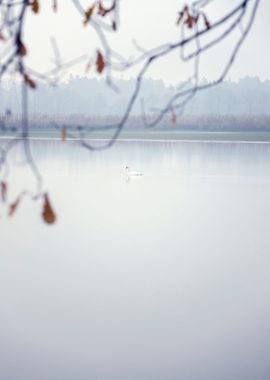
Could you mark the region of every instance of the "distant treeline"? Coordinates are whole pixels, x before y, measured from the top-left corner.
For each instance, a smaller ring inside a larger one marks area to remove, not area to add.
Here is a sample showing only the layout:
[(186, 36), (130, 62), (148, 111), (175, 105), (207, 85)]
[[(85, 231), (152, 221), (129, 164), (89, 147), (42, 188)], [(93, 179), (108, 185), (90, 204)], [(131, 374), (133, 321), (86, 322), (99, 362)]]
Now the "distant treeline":
[[(197, 93), (188, 105), (183, 116), (177, 120), (176, 124), (171, 123), (169, 114), (156, 128), (168, 128), (196, 130), (233, 130), (237, 129), (246, 130), (270, 130), (270, 80), (262, 81), (257, 78), (246, 77), (236, 82), (227, 81), (213, 88)], [(102, 125), (107, 122), (117, 121), (125, 109), (134, 85), (134, 81), (117, 80), (116, 84), (118, 88), (117, 93), (108, 87), (103, 79), (71, 78), (68, 83), (55, 87), (47, 85), (40, 85), (38, 89), (30, 92), (29, 112), (32, 125), (37, 128), (48, 128), (50, 124), (49, 120), (55, 120), (61, 123), (71, 124), (75, 127), (79, 125), (86, 126), (95, 126)], [(140, 97), (134, 107), (127, 127), (138, 128), (143, 128), (144, 126), (141, 116), (141, 99), (143, 99), (147, 116), (151, 119), (177, 91), (177, 87), (166, 86), (161, 80), (145, 79)], [(9, 125), (19, 123), (19, 117), (21, 110), (20, 88), (14, 85), (5, 83), (0, 86), (0, 123), (3, 128), (3, 121), (7, 112), (13, 115), (8, 121)]]
[[(71, 78), (68, 83), (53, 87), (41, 84), (37, 90), (31, 91), (30, 108), (30, 114), (66, 115), (77, 114), (101, 116), (108, 115), (118, 115), (124, 111), (135, 84), (133, 80), (117, 80), (116, 84), (118, 88), (117, 93), (108, 87), (103, 79)], [(261, 81), (257, 78), (246, 77), (236, 82), (227, 81), (213, 88), (197, 93), (187, 107), (185, 115), (193, 115), (213, 114), (220, 115), (255, 115), (270, 114), (270, 80)], [(177, 87), (166, 86), (161, 80), (145, 79), (140, 96), (133, 110), (133, 115), (141, 115), (141, 99), (143, 98), (146, 110), (150, 113), (165, 106), (167, 101), (177, 91)], [(2, 113), (9, 108), (14, 114), (20, 113), (20, 89), (14, 85), (2, 83), (0, 87), (0, 112)]]

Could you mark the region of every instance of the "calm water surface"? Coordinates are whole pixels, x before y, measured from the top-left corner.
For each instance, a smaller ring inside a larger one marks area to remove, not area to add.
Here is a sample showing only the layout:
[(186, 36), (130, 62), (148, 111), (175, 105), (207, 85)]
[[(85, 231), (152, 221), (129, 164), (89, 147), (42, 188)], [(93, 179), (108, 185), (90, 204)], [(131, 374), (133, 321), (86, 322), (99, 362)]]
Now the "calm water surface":
[[(253, 380), (268, 380), (270, 376), (270, 232), (270, 144), (120, 142), (108, 151), (93, 153), (61, 143), (35, 141), (34, 151), (53, 205), (58, 215), (58, 223), (53, 226), (45, 226), (40, 219), (41, 205), (24, 199), (13, 220), (0, 219), (1, 241), (0, 266), (0, 380)], [(19, 166), (20, 156), (16, 151), (11, 161), (17, 166), (11, 178), (13, 184), (12, 193), (23, 183), (33, 185), (31, 175)], [(124, 168), (127, 164), (135, 170), (144, 171), (144, 177), (127, 181)]]

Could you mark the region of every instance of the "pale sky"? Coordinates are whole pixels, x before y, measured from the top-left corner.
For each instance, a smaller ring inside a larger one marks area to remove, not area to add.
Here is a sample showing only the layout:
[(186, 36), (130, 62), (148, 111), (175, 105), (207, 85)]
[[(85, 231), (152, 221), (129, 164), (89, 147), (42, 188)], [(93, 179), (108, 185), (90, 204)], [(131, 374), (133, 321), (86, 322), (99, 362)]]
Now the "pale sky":
[[(90, 27), (84, 27), (80, 16), (71, 1), (59, 0), (59, 10), (57, 14), (52, 13), (51, 1), (45, 0), (40, 0), (41, 5), (40, 14), (36, 15), (30, 13), (25, 31), (25, 40), (29, 50), (28, 62), (37, 70), (44, 71), (53, 66), (53, 56), (50, 37), (54, 37), (58, 43), (63, 62), (67, 61), (85, 54), (90, 58), (94, 56), (95, 49), (99, 47), (99, 42)], [(176, 41), (179, 35), (179, 29), (175, 24), (177, 11), (181, 9), (184, 2), (177, 0), (121, 0), (120, 5), (120, 27), (118, 32), (112, 34), (111, 45), (125, 57), (135, 56), (138, 54), (131, 39), (136, 39), (137, 44), (147, 49), (169, 41)], [(254, 25), (229, 75), (229, 79), (236, 80), (245, 76), (258, 76), (262, 79), (270, 79), (270, 46), (267, 40), (270, 35), (270, 27), (268, 17), (270, 13), (270, 0), (261, 0), (261, 2)], [(186, 79), (190, 73), (189, 65), (181, 63), (178, 52), (158, 62), (146, 75), (156, 79), (163, 79), (165, 82), (175, 84)], [(215, 79), (222, 67), (237, 34), (203, 58), (201, 68), (201, 78)], [(224, 10), (237, 5), (240, 0), (215, 0), (207, 13), (211, 22), (220, 16)], [(85, 62), (72, 68), (71, 74), (85, 76)], [(135, 75), (137, 71), (132, 71), (123, 77), (128, 78)], [(87, 0), (82, 2), (86, 8), (93, 3)], [(96, 76), (93, 66), (88, 76)]]

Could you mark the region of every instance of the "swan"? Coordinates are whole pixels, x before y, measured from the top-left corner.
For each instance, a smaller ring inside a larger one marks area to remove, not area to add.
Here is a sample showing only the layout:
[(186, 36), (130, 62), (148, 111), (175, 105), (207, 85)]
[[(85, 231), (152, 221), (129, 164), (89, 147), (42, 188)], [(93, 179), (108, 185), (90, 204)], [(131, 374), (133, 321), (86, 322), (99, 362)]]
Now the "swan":
[(143, 174), (142, 172), (134, 171), (130, 171), (130, 167), (128, 166), (125, 167), (127, 175), (130, 177), (135, 177), (142, 176)]

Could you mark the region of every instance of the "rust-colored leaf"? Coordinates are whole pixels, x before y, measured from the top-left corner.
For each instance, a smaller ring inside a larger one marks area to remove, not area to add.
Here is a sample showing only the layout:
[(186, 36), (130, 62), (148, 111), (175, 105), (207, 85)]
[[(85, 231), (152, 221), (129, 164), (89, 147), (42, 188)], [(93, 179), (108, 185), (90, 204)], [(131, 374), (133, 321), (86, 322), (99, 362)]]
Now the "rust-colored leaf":
[(178, 15), (177, 22), (176, 20), (176, 25), (179, 25), (181, 22), (184, 16), (184, 13), (183, 12), (179, 12)]
[(198, 20), (201, 13), (196, 13), (195, 15), (193, 11), (192, 13), (187, 5), (183, 7), (182, 11), (178, 12), (178, 17), (176, 21), (176, 25), (179, 25), (182, 21), (183, 23), (183, 24), (187, 25), (187, 27), (191, 29), (194, 25), (198, 23)]
[(18, 51), (19, 55), (23, 57), (27, 55), (27, 49), (23, 42), (21, 41), (19, 42)]
[(83, 23), (86, 26), (91, 19), (92, 16), (95, 8), (95, 5), (94, 5), (90, 7), (85, 11), (85, 17)]
[(176, 25), (179, 25), (183, 19), (185, 15), (188, 15), (189, 13), (189, 7), (186, 5), (185, 5), (182, 10), (183, 11), (178, 12), (178, 17), (176, 23)]
[(101, 1), (99, 1), (98, 4), (98, 12), (97, 12), (100, 16), (105, 17), (108, 13), (112, 12), (115, 8), (115, 2), (113, 2), (112, 6), (110, 8), (106, 8), (103, 6)]
[(28, 86), (33, 89), (37, 89), (35, 88), (37, 87), (35, 82), (25, 73), (24, 72), (23, 77), (25, 82), (27, 86)]
[(97, 72), (101, 74), (103, 71), (105, 67), (105, 62), (102, 54), (99, 50), (97, 53), (96, 62), (96, 68)]
[(0, 184), (0, 191), (2, 202), (6, 202), (7, 196), (7, 183), (3, 181), (1, 181)]
[(67, 137), (67, 127), (62, 127), (61, 132), (61, 141), (64, 142), (66, 141)]
[(2, 33), (0, 31), (0, 41), (5, 42), (6, 40), (6, 39)]
[(42, 217), (45, 223), (50, 224), (54, 224), (56, 221), (56, 216), (54, 212), (50, 203), (49, 198), (47, 193), (45, 193), (44, 196), (43, 208), (42, 213)]
[(36, 14), (39, 12), (39, 1), (37, 0), (33, 0), (31, 4), (32, 11)]
[(21, 200), (21, 197), (19, 197), (11, 204), (10, 204), (8, 212), (8, 216), (10, 217), (14, 215), (15, 211), (16, 211), (19, 204)]
[(103, 6), (101, 2), (99, 2), (98, 5), (98, 14), (102, 16), (103, 17), (105, 17), (108, 12)]
[(191, 29), (196, 22), (196, 18), (195, 20), (190, 14), (188, 14), (187, 19), (186, 18), (185, 23), (188, 27), (189, 28)]

